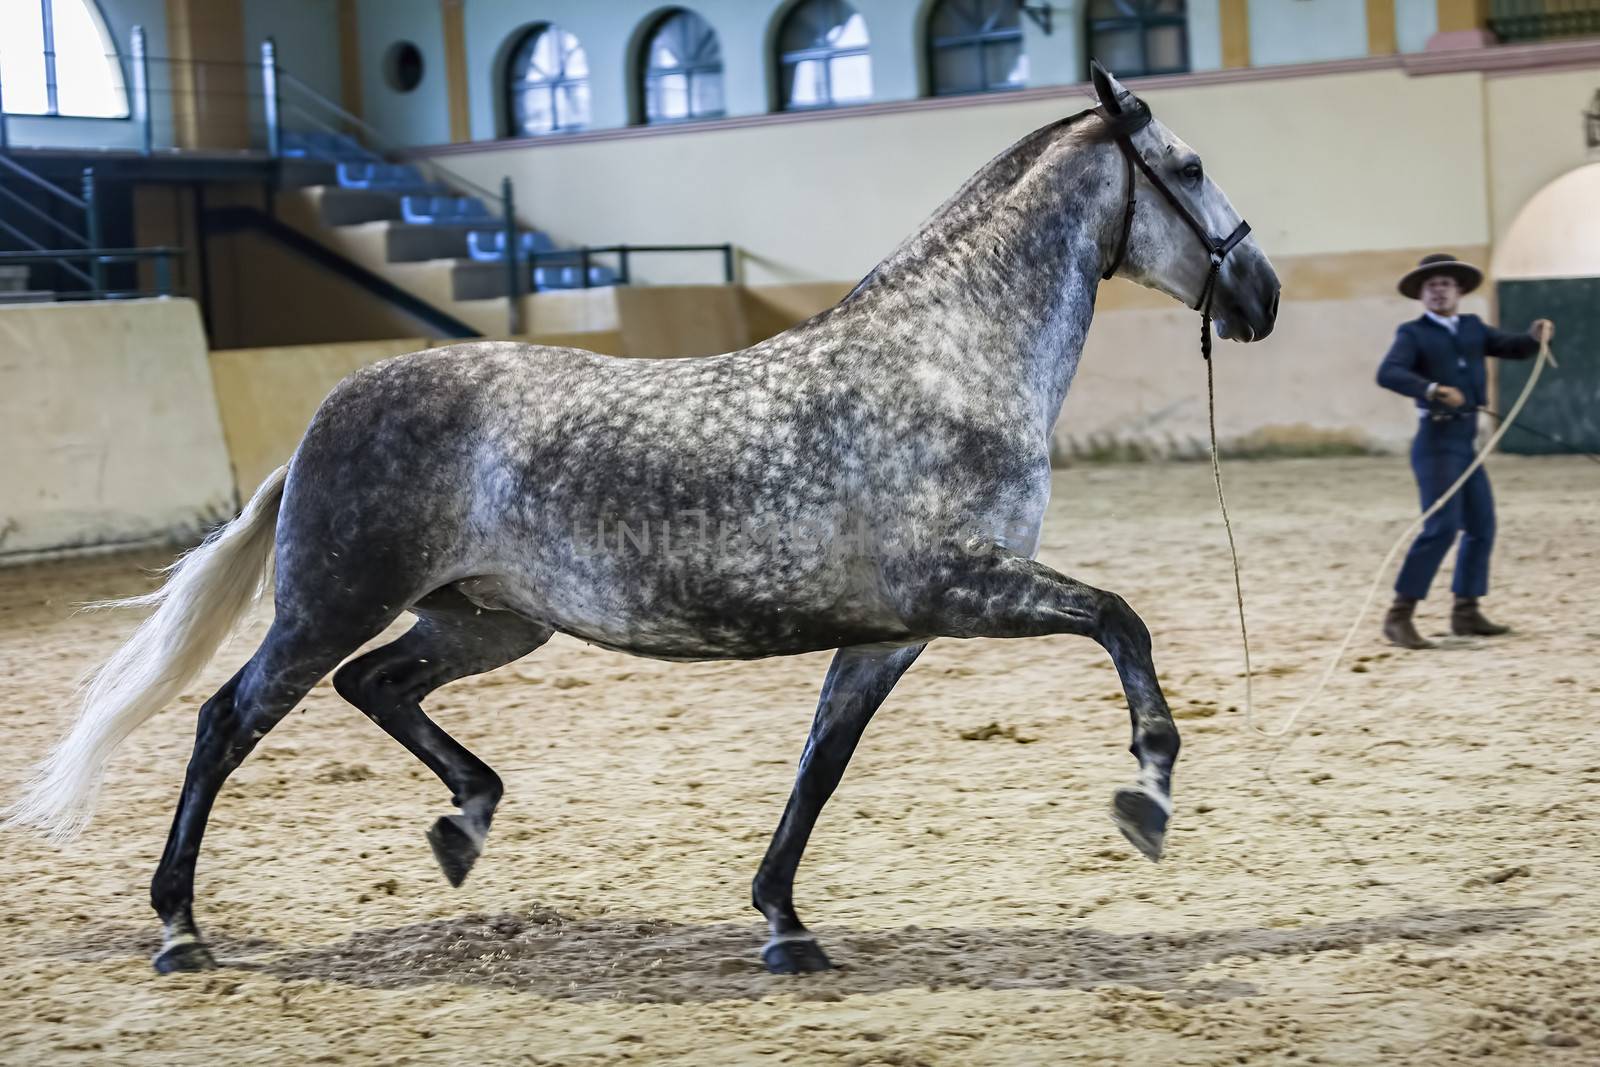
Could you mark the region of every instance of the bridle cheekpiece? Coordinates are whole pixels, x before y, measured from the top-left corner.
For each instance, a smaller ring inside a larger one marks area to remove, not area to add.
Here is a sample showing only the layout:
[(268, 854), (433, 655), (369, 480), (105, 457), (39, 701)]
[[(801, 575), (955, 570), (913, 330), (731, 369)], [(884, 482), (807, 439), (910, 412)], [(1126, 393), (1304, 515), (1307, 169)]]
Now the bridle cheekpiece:
[(1136, 100), (1134, 107), (1126, 109), (1118, 102), (1107, 72), (1097, 61), (1091, 61), (1091, 71), (1100, 106), (1091, 110), (1100, 118), (1127, 161), (1124, 220), (1114, 257), (1102, 277), (1109, 280), (1116, 272), (1125, 258), (1137, 203), (1134, 168), (1141, 170), (1148, 181), (1168, 202), (1209, 251), (1210, 265), (1206, 281), (1194, 309), (1202, 313), (1202, 356), (1209, 360), (1211, 345), (1211, 306), (1217, 281), (1225, 258), (1250, 232), (1250, 225), (1244, 220), (1224, 239), (1211, 234), (1133, 146), (1131, 136), (1154, 120), (1148, 105)]

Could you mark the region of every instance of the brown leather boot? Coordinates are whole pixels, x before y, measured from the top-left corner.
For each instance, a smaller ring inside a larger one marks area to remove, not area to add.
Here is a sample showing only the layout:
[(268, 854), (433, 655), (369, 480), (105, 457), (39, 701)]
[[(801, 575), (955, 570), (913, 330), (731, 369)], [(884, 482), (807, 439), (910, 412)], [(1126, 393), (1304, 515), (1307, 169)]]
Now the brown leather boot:
[(1510, 632), (1510, 627), (1493, 623), (1486, 619), (1480, 612), (1477, 598), (1457, 596), (1454, 603), (1451, 622), (1452, 633), (1459, 636), (1496, 636)]
[(1383, 634), (1391, 643), (1403, 648), (1418, 650), (1436, 647), (1434, 643), (1423, 638), (1415, 628), (1413, 620), (1414, 611), (1417, 603), (1415, 599), (1397, 595), (1385, 618), (1383, 629)]

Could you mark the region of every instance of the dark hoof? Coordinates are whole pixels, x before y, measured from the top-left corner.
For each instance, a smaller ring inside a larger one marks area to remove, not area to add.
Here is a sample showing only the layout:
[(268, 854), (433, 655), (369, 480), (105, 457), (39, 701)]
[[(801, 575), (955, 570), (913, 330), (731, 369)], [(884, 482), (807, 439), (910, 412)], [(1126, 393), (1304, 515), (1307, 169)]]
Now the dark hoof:
[(427, 837), (437, 862), (453, 887), (459, 887), (464, 881), (481, 852), (481, 847), (474, 838), (464, 827), (466, 821), (462, 816), (452, 815), (440, 817), (428, 832)]
[(213, 956), (204, 945), (196, 941), (192, 941), (175, 945), (162, 951), (153, 960), (154, 969), (159, 973), (164, 974), (207, 971), (217, 969), (217, 964)]
[(1111, 815), (1114, 822), (1128, 840), (1147, 858), (1158, 863), (1163, 851), (1165, 833), (1169, 816), (1155, 798), (1142, 790), (1134, 788), (1121, 788), (1114, 793)]
[(822, 972), (833, 969), (832, 963), (816, 942), (808, 939), (783, 941), (770, 943), (762, 949), (762, 959), (769, 972), (775, 974), (797, 974)]

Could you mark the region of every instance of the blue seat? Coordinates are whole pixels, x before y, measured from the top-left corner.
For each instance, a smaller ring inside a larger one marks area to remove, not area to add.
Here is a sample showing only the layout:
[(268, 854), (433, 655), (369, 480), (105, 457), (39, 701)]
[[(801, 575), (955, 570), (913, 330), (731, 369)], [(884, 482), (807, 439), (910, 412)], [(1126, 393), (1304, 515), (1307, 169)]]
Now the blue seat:
[[(504, 228), (492, 230), (473, 230), (468, 233), (468, 255), (476, 261), (499, 261), (505, 258), (506, 234)], [(532, 253), (554, 252), (556, 246), (546, 233), (539, 231), (524, 231), (519, 233), (519, 258), (526, 258)]]
[(421, 195), (408, 195), (401, 198), (402, 217), (407, 223), (422, 224), (454, 224), (479, 223), (492, 217), (486, 205), (476, 197), (464, 197)]
[(428, 185), (416, 167), (378, 162), (340, 162), (337, 168), (337, 181), (341, 187), (357, 189), (409, 189), (424, 188)]

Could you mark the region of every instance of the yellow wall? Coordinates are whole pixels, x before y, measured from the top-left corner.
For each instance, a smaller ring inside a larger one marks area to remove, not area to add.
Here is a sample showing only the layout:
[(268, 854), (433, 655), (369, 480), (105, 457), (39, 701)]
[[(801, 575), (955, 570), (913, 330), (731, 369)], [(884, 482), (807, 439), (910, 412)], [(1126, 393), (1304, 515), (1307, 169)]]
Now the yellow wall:
[(1365, 0), (1367, 21), (1367, 32), (1368, 52), (1372, 55), (1381, 55), (1392, 54), (1398, 51), (1398, 38), (1395, 5), (1395, 0)]
[(1489, 0), (1437, 0), (1437, 22), (1440, 32), (1457, 32), (1479, 29), (1486, 26), (1489, 14)]
[(158, 83), (170, 78), (174, 141), (179, 147), (208, 149), (251, 148), (249, 67), (239, 61), (245, 50), (244, 14), (239, 0), (166, 0), (167, 55), (173, 62), (159, 65)]
[(464, 22), (464, 0), (441, 0), (441, 16), (443, 25), (450, 128), (450, 138), (454, 143), (470, 140), (469, 86), (472, 75), (467, 66), (467, 55)]
[(429, 347), (429, 341), (419, 338), (367, 342), (219, 351), (211, 356), (216, 406), (220, 413), (229, 457), (242, 500), (273, 470), (290, 457), (320, 403), (340, 380), (369, 363)]
[(197, 308), (191, 300), (177, 299), (0, 306), (0, 485), (0, 558), (74, 547), (92, 547), (191, 534), (232, 514), (234, 497)]
[(1250, 46), (1248, 0), (1219, 0), (1219, 18), (1223, 68), (1245, 68), (1250, 66)]

